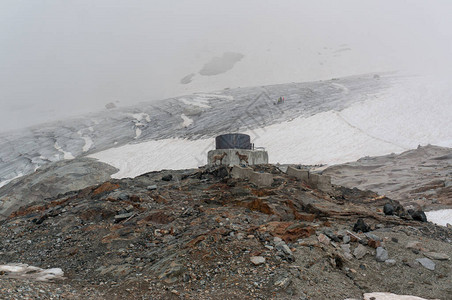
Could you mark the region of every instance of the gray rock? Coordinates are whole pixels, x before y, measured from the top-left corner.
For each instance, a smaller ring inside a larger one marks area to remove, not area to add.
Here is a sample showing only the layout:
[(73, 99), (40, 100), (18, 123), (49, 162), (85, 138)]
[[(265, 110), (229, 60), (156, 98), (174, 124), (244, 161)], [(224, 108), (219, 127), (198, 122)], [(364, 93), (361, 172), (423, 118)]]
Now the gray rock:
[(109, 165), (90, 158), (83, 157), (71, 160), (65, 160), (50, 164), (40, 168), (33, 173), (14, 180), (8, 184), (0, 188), (0, 203), (3, 203), (0, 207), (0, 220), (5, 218), (20, 207), (25, 206), (31, 202), (44, 203), (46, 198), (53, 198), (60, 194), (64, 194), (72, 191), (76, 191), (96, 184), (102, 183), (110, 179), (110, 175), (117, 172), (117, 169)]
[(350, 236), (346, 235), (344, 235), (343, 238), (343, 243), (348, 244), (350, 241)]
[(390, 265), (392, 266), (396, 264), (396, 260), (392, 259), (387, 259), (386, 261), (385, 259), (385, 264)]
[(353, 254), (357, 259), (362, 259), (368, 252), (366, 247), (360, 244), (355, 248)]
[(160, 179), (163, 181), (171, 181), (173, 178), (172, 174), (169, 174), (164, 176)]
[(292, 252), (285, 242), (281, 240), (281, 241), (275, 243), (275, 247), (279, 254), (278, 255), (287, 260), (291, 262), (295, 260), (295, 259)]
[(254, 257), (250, 257), (251, 262), (255, 265), (257, 266), (258, 265), (264, 264), (266, 260), (264, 257), (260, 256), (252, 256)]
[(334, 234), (334, 232), (330, 229), (326, 229), (322, 231), (324, 232), (323, 233), (332, 240), (336, 242), (340, 242), (341, 241), (338, 236)]
[(345, 254), (346, 253), (351, 253), (350, 246), (350, 244), (342, 244), (341, 247)]
[(417, 210), (415, 211), (411, 209), (409, 209), (408, 212), (414, 220), (422, 222), (427, 222), (427, 218), (425, 214), (422, 210)]
[(383, 210), (385, 215), (394, 215), (394, 207), (390, 204), (388, 203), (384, 205)]
[(122, 193), (120, 194), (119, 194), (118, 198), (119, 200), (124, 201), (128, 199), (129, 197), (130, 196), (126, 193)]
[(368, 232), (364, 234), (366, 235), (365, 236), (370, 239), (378, 241), (382, 241), (380, 237), (372, 233)]
[(387, 250), (386, 250), (382, 247), (377, 247), (376, 250), (376, 260), (379, 262), (383, 262), (389, 259), (388, 254)]
[(431, 259), (427, 258), (419, 258), (415, 260), (421, 264), (421, 265), (427, 269), (432, 270), (432, 271), (436, 269), (435, 268), (436, 265)]
[(341, 247), (344, 253), (344, 257), (348, 259), (352, 259), (353, 257), (351, 253), (350, 246), (350, 244), (342, 244)]
[(330, 238), (324, 234), (320, 234), (318, 237), (319, 242), (325, 245), (329, 245), (330, 243)]
[(293, 255), (292, 251), (291, 250), (287, 245), (287, 244), (284, 243), (282, 246), (282, 250), (285, 254), (289, 255)]
[(149, 187), (148, 185), (146, 189), (149, 190), (156, 190), (157, 189), (157, 185), (150, 185)]
[(178, 281), (178, 277), (182, 275), (185, 271), (185, 267), (181, 264), (177, 262), (173, 261), (169, 265), (164, 267), (161, 272), (158, 276), (158, 278), (163, 280), (167, 283), (174, 283)]
[(425, 256), (431, 259), (440, 260), (450, 260), (450, 257), (447, 255), (442, 253), (432, 252), (425, 252), (424, 255)]
[(273, 242), (276, 244), (282, 241), (282, 239), (278, 237), (274, 237)]
[(280, 288), (283, 289), (287, 288), (291, 282), (291, 281), (290, 277), (280, 277), (282, 278), (278, 278), (274, 283), (275, 286)]
[(359, 218), (355, 224), (354, 223), (353, 230), (355, 232), (369, 232), (370, 230), (370, 226), (367, 224), (365, 222), (362, 218)]
[(276, 243), (275, 248), (279, 251), (280, 251), (288, 255), (293, 255), (292, 251), (290, 249), (285, 242), (281, 241), (282, 242)]
[(114, 216), (115, 222), (119, 222), (126, 219), (130, 217), (135, 214), (132, 212), (128, 212), (130, 213), (126, 213), (117, 215)]

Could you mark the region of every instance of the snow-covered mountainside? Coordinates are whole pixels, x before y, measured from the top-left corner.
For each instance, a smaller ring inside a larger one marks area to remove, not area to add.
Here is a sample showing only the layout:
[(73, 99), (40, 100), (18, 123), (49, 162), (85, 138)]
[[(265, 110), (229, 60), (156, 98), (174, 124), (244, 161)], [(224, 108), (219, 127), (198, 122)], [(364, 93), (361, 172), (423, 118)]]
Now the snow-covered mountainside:
[[(263, 146), (269, 151), (270, 161), (274, 163), (333, 164), (355, 160), (366, 155), (381, 155), (413, 149), (419, 144), (435, 144), (448, 147), (452, 146), (451, 111), (452, 96), (447, 88), (435, 82), (434, 86), (423, 78), (413, 78), (384, 74), (376, 75), (370, 74), (315, 82), (232, 89), (206, 94), (201, 93), (123, 108), (109, 110), (81, 117), (0, 134), (0, 186), (14, 178), (28, 174), (48, 163), (88, 155), (110, 164), (121, 170), (114, 177), (131, 177), (150, 171), (168, 168), (188, 168), (205, 164), (207, 151), (214, 147), (212, 138), (218, 134), (237, 131), (250, 133), (256, 146)], [(283, 104), (275, 105), (276, 99), (282, 95), (285, 99)]]
[[(280, 95), (287, 95), (284, 104), (274, 105), (264, 97), (244, 108), (224, 107), (225, 113), (210, 121), (209, 132), (188, 140), (185, 136), (157, 141), (153, 140), (138, 144), (131, 144), (96, 153), (90, 156), (114, 166), (121, 170), (114, 175), (115, 178), (133, 177), (146, 172), (168, 168), (172, 169), (197, 167), (205, 164), (207, 151), (214, 148), (213, 134), (241, 130), (250, 135), (255, 144), (266, 148), (271, 163), (294, 164), (335, 164), (353, 161), (365, 156), (375, 156), (401, 152), (413, 149), (420, 145), (434, 144), (448, 147), (452, 146), (452, 129), (449, 125), (452, 121), (452, 94), (447, 86), (436, 82), (434, 86), (423, 78), (408, 78), (363, 76), (316, 83), (327, 93), (320, 95), (315, 88), (306, 87), (301, 95), (290, 91), (291, 85), (277, 86)], [(196, 119), (186, 130), (196, 130), (201, 126), (206, 126), (201, 114), (201, 119)], [(208, 103), (197, 100), (196, 105)]]
[[(154, 102), (144, 103), (131, 107), (108, 110), (78, 118), (59, 121), (17, 131), (0, 134), (0, 183), (18, 176), (25, 175), (50, 162), (96, 153), (100, 151), (129, 144), (136, 144), (142, 142), (177, 138), (193, 140), (211, 138), (220, 133), (239, 131), (253, 130), (301, 117), (306, 118), (331, 111), (340, 111), (353, 105), (376, 97), (398, 83), (402, 79), (394, 76), (382, 76), (376, 79), (372, 74), (325, 81), (233, 89), (207, 94), (201, 93)], [(186, 156), (196, 156), (204, 151), (207, 143), (203, 143), (201, 148), (193, 148), (193, 152), (184, 152)], [(170, 154), (175, 150), (169, 145), (165, 147), (158, 143), (163, 153)], [(166, 161), (151, 168), (180, 168), (176, 165), (165, 165)], [(285, 103), (281, 105), (273, 105), (280, 96), (285, 96)], [(256, 138), (256, 143), (269, 146), (259, 142)], [(135, 154), (145, 157), (137, 151)]]

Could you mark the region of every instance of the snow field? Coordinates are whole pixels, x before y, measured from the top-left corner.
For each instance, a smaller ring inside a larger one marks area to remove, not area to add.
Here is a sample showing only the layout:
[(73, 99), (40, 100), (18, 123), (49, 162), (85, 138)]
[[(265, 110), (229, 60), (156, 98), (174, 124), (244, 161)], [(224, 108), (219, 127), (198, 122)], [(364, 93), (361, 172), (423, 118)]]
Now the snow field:
[(447, 224), (448, 223), (452, 225), (452, 209), (443, 209), (441, 210), (425, 212), (426, 215), (428, 220), (439, 225), (446, 226)]
[(121, 178), (134, 177), (148, 172), (165, 169), (183, 169), (194, 168), (206, 164), (207, 156), (207, 152), (214, 147), (214, 140), (207, 139), (191, 141), (183, 139), (163, 139), (165, 140), (150, 141), (137, 144), (130, 144), (96, 153), (89, 156), (111, 165), (121, 170), (111, 176), (114, 178)]

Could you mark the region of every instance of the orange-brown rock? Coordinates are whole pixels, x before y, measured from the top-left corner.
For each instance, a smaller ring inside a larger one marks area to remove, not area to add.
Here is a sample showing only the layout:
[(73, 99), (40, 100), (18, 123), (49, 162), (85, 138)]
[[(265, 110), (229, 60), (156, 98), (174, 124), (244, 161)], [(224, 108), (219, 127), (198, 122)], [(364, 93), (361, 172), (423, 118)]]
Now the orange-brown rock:
[(260, 227), (259, 230), (264, 231), (268, 231), (274, 236), (280, 237), (282, 239), (287, 242), (292, 242), (297, 240), (301, 238), (305, 238), (310, 236), (315, 233), (315, 229), (311, 226), (307, 226), (301, 223), (289, 222), (281, 222), (273, 221), (275, 222), (270, 222)]
[(98, 195), (102, 193), (112, 191), (119, 188), (120, 187), (119, 184), (114, 184), (110, 182), (105, 182), (93, 191), (93, 195)]

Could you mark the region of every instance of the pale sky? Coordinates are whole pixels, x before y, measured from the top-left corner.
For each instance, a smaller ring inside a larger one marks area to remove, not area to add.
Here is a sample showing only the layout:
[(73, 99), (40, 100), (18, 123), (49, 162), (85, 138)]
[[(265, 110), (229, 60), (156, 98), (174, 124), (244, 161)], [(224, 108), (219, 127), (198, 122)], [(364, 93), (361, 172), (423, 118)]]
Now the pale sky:
[[(413, 74), (429, 74), (452, 77), (452, 1), (388, 0), (360, 0), (272, 1), (192, 0), (188, 1), (86, 0), (45, 1), (41, 0), (1, 0), (0, 6), (0, 132), (97, 110), (103, 110), (106, 103), (119, 101), (118, 106), (122, 106), (201, 91), (203, 92), (235, 87), (316, 80), (370, 72), (397, 71)], [(226, 52), (242, 53), (244, 57), (225, 73), (212, 76), (203, 76), (197, 73), (214, 57), (220, 57)], [(180, 83), (181, 78), (192, 73), (196, 74), (191, 83), (184, 85)]]

